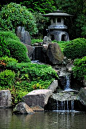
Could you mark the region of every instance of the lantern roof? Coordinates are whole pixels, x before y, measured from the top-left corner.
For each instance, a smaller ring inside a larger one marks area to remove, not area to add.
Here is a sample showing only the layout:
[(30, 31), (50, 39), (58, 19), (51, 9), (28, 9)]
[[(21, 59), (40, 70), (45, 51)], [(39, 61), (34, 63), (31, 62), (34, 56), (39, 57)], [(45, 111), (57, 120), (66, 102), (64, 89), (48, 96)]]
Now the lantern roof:
[(45, 14), (42, 16), (49, 17), (65, 17), (74, 16), (66, 13), (65, 14), (62, 10), (58, 10), (51, 13)]

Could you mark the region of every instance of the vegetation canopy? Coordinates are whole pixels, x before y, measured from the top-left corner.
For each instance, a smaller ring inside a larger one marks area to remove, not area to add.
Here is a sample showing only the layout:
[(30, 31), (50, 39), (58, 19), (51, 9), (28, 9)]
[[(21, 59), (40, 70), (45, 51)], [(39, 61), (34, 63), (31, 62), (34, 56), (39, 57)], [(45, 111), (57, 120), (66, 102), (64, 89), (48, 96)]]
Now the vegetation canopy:
[(27, 10), (28, 9), (24, 6), (19, 5), (21, 4), (11, 3), (9, 4), (8, 4), (3, 7), (2, 8), (0, 12), (0, 25), (1, 29), (7, 30), (11, 30), (15, 32), (16, 32), (16, 28), (19, 26), (24, 26), (30, 33), (32, 35), (37, 33), (37, 29), (35, 19), (31, 12)]

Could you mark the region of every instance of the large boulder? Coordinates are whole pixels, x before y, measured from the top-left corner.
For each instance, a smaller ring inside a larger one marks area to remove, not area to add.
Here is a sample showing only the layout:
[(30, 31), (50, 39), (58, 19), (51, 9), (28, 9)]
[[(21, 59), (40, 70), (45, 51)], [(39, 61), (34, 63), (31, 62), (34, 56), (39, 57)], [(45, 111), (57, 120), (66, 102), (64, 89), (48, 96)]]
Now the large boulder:
[(35, 112), (26, 104), (27, 103), (21, 102), (17, 104), (13, 110), (14, 114), (15, 113), (28, 114), (33, 114)]
[(52, 91), (47, 89), (37, 89), (39, 90), (34, 90), (23, 97), (22, 99), (27, 105), (31, 107), (32, 106), (37, 106), (37, 105), (43, 108), (44, 108), (47, 103), (49, 98), (52, 94)]
[(20, 39), (20, 41), (26, 44), (31, 45), (31, 40), (30, 35), (28, 31), (25, 31), (25, 28), (20, 26), (18, 27), (17, 28), (17, 32), (16, 33), (17, 35)]
[(43, 40), (43, 44), (48, 44), (52, 42), (50, 38), (46, 36), (44, 36)]
[(13, 106), (11, 105), (12, 103), (11, 94), (9, 90), (0, 90), (0, 108), (7, 108)]
[(81, 103), (85, 106), (86, 106), (86, 87), (82, 88), (81, 89), (79, 92), (79, 99)]
[(48, 88), (49, 89), (53, 91), (51, 92), (55, 92), (58, 86), (58, 80), (54, 80), (50, 85)]
[(35, 48), (30, 45), (24, 44), (27, 48), (28, 51), (28, 55), (31, 60), (35, 49)]
[(48, 46), (47, 53), (47, 57), (48, 57), (50, 62), (52, 63), (50, 64), (61, 64), (64, 58), (64, 57), (63, 53), (62, 53), (60, 48), (58, 44), (56, 43), (50, 43)]

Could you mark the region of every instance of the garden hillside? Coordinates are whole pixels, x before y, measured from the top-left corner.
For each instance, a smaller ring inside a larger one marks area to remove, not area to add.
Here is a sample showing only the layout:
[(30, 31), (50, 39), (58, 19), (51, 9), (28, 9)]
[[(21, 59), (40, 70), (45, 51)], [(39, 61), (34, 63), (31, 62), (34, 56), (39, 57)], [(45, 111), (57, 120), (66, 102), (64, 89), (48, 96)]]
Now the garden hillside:
[(46, 65), (32, 64), (30, 61), (29, 57), (27, 55), (27, 51), (26, 47), (22, 44), (17, 36), (13, 33), (9, 31), (0, 31), (0, 90), (3, 89), (10, 89), (11, 92), (13, 97), (13, 103), (19, 102), (21, 98), (29, 92), (35, 89), (46, 89), (50, 85), (53, 80), (58, 78), (56, 71), (50, 66)]
[[(69, 60), (69, 58), (74, 62), (73, 73), (74, 77), (78, 80), (83, 81), (83, 78), (86, 82), (86, 38), (85, 40), (86, 34), (86, 1), (82, 0), (84, 1), (78, 0), (79, 1), (70, 0), (68, 3), (68, 0), (61, 1), (59, 0), (55, 1), (55, 0), (51, 1), (47, 0), (46, 3), (44, 0), (38, 1), (31, 0), (27, 1), (20, 1), (15, 0), (13, 1), (9, 0), (8, 2), (3, 0), (4, 1), (0, 2), (1, 6), (0, 15), (0, 90), (5, 89), (10, 89), (10, 90), (12, 94), (13, 103), (19, 102), (21, 98), (29, 92), (35, 89), (43, 89), (48, 88), (52, 81), (59, 78), (58, 77), (56, 71), (49, 65), (32, 64), (31, 61), (28, 56), (28, 51), (26, 47), (15, 34), (16, 32), (17, 27), (20, 26), (24, 27), (30, 34), (31, 38), (31, 42), (37, 42), (33, 40), (35, 36), (35, 39), (45, 36), (43, 34), (44, 30), (48, 25), (48, 20), (43, 17), (42, 12), (43, 14), (54, 11), (58, 9), (65, 10), (63, 11), (73, 15), (75, 15), (74, 16), (70, 23), (68, 18), (68, 21), (66, 18), (66, 23), (68, 23), (69, 32), (71, 39), (71, 41), (67, 42), (60, 42), (58, 43), (65, 57), (66, 56)], [(44, 49), (45, 51), (48, 47)], [(74, 12), (74, 8), (76, 9)], [(51, 54), (48, 55), (51, 56)], [(14, 2), (16, 3), (11, 3)], [(59, 64), (62, 65), (64, 64)]]

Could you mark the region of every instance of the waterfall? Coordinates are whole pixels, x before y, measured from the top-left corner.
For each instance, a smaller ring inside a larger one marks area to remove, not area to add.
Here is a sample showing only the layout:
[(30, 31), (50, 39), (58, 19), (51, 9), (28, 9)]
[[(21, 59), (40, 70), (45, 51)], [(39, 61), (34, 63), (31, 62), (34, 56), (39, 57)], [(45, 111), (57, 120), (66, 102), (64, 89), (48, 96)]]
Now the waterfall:
[(65, 79), (66, 77), (66, 81), (65, 90), (71, 89), (70, 88), (70, 79), (68, 75), (66, 75)]
[(72, 100), (71, 103), (71, 110), (74, 110), (74, 100)]
[(67, 112), (65, 111), (71, 112), (69, 111), (74, 111), (74, 100), (69, 100), (71, 101), (66, 100), (68, 101), (57, 101), (57, 111), (62, 111)]
[(69, 103), (67, 99), (67, 110), (69, 110)]
[(59, 104), (57, 100), (57, 112), (59, 109)]

